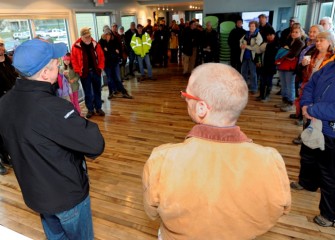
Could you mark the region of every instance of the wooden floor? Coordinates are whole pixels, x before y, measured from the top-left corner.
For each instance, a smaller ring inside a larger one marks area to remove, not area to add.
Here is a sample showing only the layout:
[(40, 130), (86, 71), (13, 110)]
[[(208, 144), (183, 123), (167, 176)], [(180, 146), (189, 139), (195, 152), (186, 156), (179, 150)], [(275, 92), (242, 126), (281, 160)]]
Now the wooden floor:
[[(181, 69), (176, 64), (166, 69), (155, 69), (154, 73), (158, 80), (138, 83), (135, 78), (124, 83), (134, 97), (133, 101), (117, 97), (111, 101), (107, 100), (108, 89), (103, 90), (105, 117), (93, 116), (92, 121), (98, 123), (106, 141), (106, 147), (104, 153), (94, 161), (88, 163), (91, 185), (91, 196), (95, 235), (96, 239), (146, 240), (157, 239), (156, 234), (160, 223), (151, 221), (145, 215), (142, 205), (142, 198), (141, 177), (143, 166), (153, 148), (161, 144), (171, 142), (181, 142), (193, 125), (187, 114), (185, 102), (179, 97), (179, 91), (185, 89), (188, 80), (181, 75)], [(289, 113), (284, 113), (274, 108), (274, 104), (280, 101), (280, 97), (274, 95), (268, 103), (263, 103), (254, 101), (255, 96), (249, 96), (249, 103), (238, 123), (244, 132), (257, 143), (277, 148), (285, 160), (290, 180), (296, 180), (299, 172), (299, 147), (291, 144), (292, 139), (297, 136), (301, 129), (294, 124), (294, 120), (288, 118)], [(318, 213), (318, 205), (320, 194), (303, 191), (292, 191), (293, 203), (292, 210), (290, 214), (281, 218), (276, 226), (269, 232), (258, 238), (263, 240), (272, 239), (276, 240), (297, 239), (315, 240), (320, 239), (335, 239), (335, 228), (325, 228), (319, 227), (312, 222), (312, 218)], [(22, 199), (20, 191), (12, 169), (8, 175), (0, 176), (0, 224), (33, 239), (45, 239), (43, 231), (38, 214), (27, 208)]]

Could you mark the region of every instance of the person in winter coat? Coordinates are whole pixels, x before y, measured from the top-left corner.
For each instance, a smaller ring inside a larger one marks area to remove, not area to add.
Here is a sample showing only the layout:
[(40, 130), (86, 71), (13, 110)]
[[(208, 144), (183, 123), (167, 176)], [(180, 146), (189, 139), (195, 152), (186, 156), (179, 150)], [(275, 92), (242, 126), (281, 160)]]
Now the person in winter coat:
[(81, 37), (73, 44), (71, 53), (72, 51), (71, 61), (75, 72), (80, 75), (81, 81), (85, 95), (85, 105), (88, 110), (86, 116), (87, 118), (91, 118), (94, 114), (94, 108), (99, 116), (104, 116), (105, 114), (103, 110), (101, 109), (102, 105), (101, 96), (101, 74), (105, 64), (104, 54), (100, 46), (91, 36), (90, 28), (85, 27), (80, 30)]
[[(282, 111), (288, 112), (293, 110), (293, 104), (295, 100), (295, 70), (284, 71), (283, 69), (278, 71), (282, 86), (281, 90), (282, 98), (282, 103), (274, 105)], [(287, 54), (283, 58), (292, 59), (298, 57), (305, 44), (305, 42), (301, 39), (304, 35), (304, 31), (299, 23), (295, 23), (291, 28), (291, 36), (292, 40), (290, 44), (286, 46), (289, 50)]]
[(212, 26), (211, 22), (207, 22), (206, 25), (206, 29), (202, 32), (203, 34), (203, 44), (202, 42), (203, 59), (204, 63), (215, 62), (219, 61), (218, 60), (218, 49), (219, 51), (218, 42), (218, 36), (217, 31), (212, 28)]
[[(257, 76), (256, 69), (256, 65), (254, 61), (257, 50), (258, 51), (259, 47), (263, 41), (262, 37), (258, 29), (258, 23), (255, 21), (249, 21), (249, 29), (246, 33), (240, 40), (240, 45), (241, 51), (240, 60), (242, 64), (241, 67), (241, 73), (245, 80), (250, 83), (249, 90), (252, 94), (256, 94), (258, 90)], [(250, 76), (249, 74), (250, 71)]]
[(121, 57), (121, 50), (122, 46), (116, 36), (112, 33), (110, 29), (106, 29), (99, 42), (105, 56), (105, 66), (104, 70), (106, 74), (109, 92), (108, 99), (112, 99), (116, 92), (121, 92), (124, 99), (125, 98), (132, 99), (132, 96), (129, 95), (127, 91), (122, 84), (120, 76), (120, 72), (119, 61)]
[(152, 75), (152, 66), (151, 66), (149, 53), (151, 46), (152, 41), (148, 33), (144, 32), (143, 31), (143, 27), (140, 23), (139, 25), (138, 23), (137, 28), (138, 33), (134, 34), (131, 40), (131, 41), (130, 45), (137, 57), (137, 61), (138, 61), (141, 74), (141, 78), (138, 80), (141, 81), (145, 80), (145, 75), (144, 70), (143, 61), (145, 61), (148, 72), (148, 78), (151, 80), (156, 80)]
[(245, 35), (246, 31), (246, 30), (243, 29), (243, 21), (242, 19), (238, 19), (236, 22), (236, 26), (230, 33), (228, 39), (228, 44), (230, 48), (230, 63), (232, 67), (236, 69), (240, 74), (241, 72), (241, 63), (240, 58), (241, 52), (240, 43), (240, 39)]
[(260, 78), (260, 95), (255, 99), (263, 102), (267, 102), (269, 100), (272, 87), (273, 76), (277, 71), (275, 63), (275, 57), (279, 48), (279, 43), (275, 36), (275, 32), (273, 28), (267, 30), (266, 42), (262, 42), (264, 43), (260, 46), (260, 52), (263, 52), (262, 60), (262, 64)]
[(17, 80), (15, 87), (0, 99), (0, 138), (11, 157), (14, 170), (17, 179), (26, 205), (39, 214), (47, 239), (94, 239), (91, 208), (90, 204), (88, 171), (85, 157), (94, 158), (102, 154), (104, 147), (104, 140), (97, 125), (80, 116), (74, 108), (73, 104), (65, 100), (55, 96), (55, 90), (53, 86), (57, 81), (59, 58), (65, 55), (67, 48), (66, 44), (62, 43), (53, 44), (39, 39), (24, 41), (16, 50), (13, 57), (13, 65), (18, 71), (20, 76)]

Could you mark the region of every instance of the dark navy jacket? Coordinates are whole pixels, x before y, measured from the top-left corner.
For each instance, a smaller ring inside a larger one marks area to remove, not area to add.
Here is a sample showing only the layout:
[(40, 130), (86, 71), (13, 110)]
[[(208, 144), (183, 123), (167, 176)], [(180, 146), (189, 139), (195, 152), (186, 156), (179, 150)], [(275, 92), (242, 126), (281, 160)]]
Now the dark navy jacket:
[(18, 79), (14, 88), (0, 99), (0, 134), (12, 159), (14, 170), (23, 195), (24, 200), (28, 207), (40, 213), (46, 213), (53, 214), (68, 210), (72, 208), (84, 200), (89, 195), (89, 184), (86, 167), (85, 156), (96, 157), (104, 151), (104, 140), (97, 125), (79, 116), (71, 103), (54, 95), (51, 84), (46, 82)]
[(318, 119), (322, 120), (323, 126), (322, 130), (323, 134), (330, 137), (335, 138), (335, 130), (330, 126), (332, 122), (335, 122), (335, 61), (329, 63), (318, 71), (314, 73), (309, 81), (306, 85), (303, 91), (301, 102), (301, 106), (308, 106), (307, 111), (309, 115)]

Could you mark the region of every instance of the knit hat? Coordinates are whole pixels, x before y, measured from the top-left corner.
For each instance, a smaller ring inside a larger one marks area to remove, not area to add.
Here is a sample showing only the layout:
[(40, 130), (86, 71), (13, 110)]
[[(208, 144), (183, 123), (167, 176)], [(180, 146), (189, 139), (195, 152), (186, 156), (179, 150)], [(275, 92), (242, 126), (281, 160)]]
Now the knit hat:
[(112, 32), (111, 29), (107, 28), (104, 30), (104, 34), (107, 35), (105, 34), (110, 34), (111, 36)]
[(315, 120), (312, 120), (310, 125), (301, 133), (301, 138), (303, 143), (307, 146), (312, 149), (320, 148), (323, 151), (325, 148), (325, 141), (324, 136), (322, 132), (322, 121), (317, 119), (313, 119)]

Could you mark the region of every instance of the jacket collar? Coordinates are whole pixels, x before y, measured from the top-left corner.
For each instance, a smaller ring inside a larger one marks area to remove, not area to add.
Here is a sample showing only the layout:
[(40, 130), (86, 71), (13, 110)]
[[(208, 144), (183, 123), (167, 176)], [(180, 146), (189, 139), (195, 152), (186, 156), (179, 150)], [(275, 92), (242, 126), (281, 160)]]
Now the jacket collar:
[(186, 138), (194, 137), (209, 140), (218, 142), (233, 143), (252, 142), (252, 139), (250, 139), (242, 132), (238, 126), (226, 127), (216, 127), (208, 125), (198, 124), (199, 125), (195, 125), (189, 133)]
[(54, 93), (53, 86), (51, 83), (47, 82), (40, 81), (34, 80), (26, 80), (18, 78), (16, 81), (15, 88), (13, 88), (17, 91), (41, 91), (48, 92), (52, 94)]

